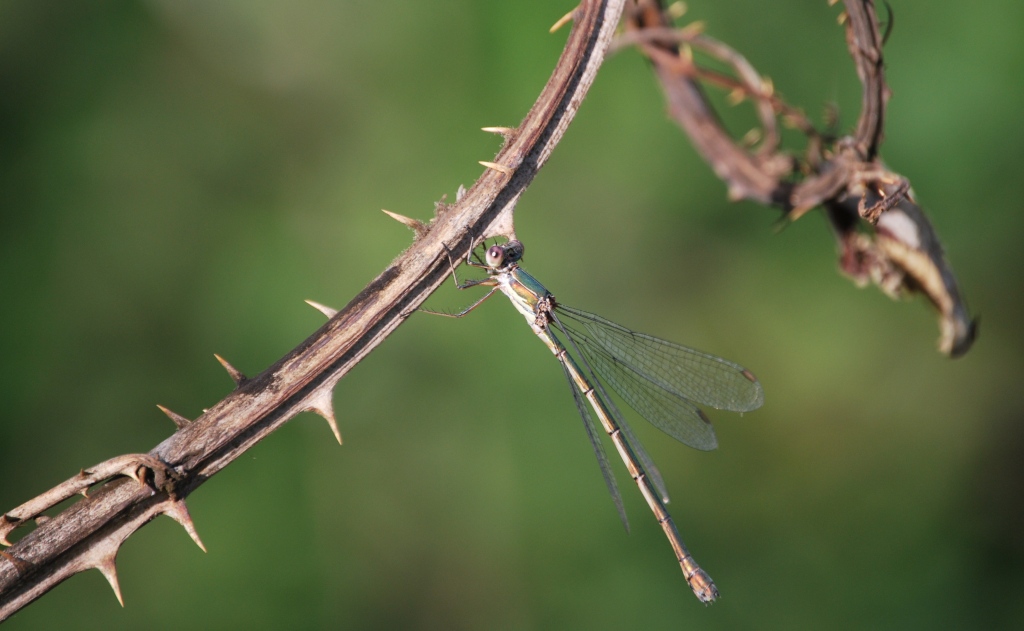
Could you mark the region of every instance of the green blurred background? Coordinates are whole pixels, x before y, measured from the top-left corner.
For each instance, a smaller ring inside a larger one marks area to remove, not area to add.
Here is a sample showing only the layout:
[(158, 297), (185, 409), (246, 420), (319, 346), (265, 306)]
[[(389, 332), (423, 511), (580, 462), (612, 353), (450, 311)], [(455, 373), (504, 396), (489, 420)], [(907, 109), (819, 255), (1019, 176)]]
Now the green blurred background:
[[(1024, 4), (1000, 0), (966, 12), (959, 3), (892, 0), (898, 23), (886, 50), (892, 98), (883, 153), (891, 167), (909, 177), (931, 215), (982, 329), (976, 348), (956, 362), (937, 354), (935, 315), (920, 301), (893, 303), (873, 289), (859, 290), (837, 274), (832, 237), (817, 211), (777, 234), (777, 213), (749, 203), (728, 204), (724, 187), (665, 115), (659, 88), (639, 55), (626, 51), (606, 62), (574, 125), (518, 206), (516, 229), (527, 246), (527, 267), (565, 301), (636, 328), (734, 359), (756, 371), (767, 391), (765, 408), (744, 417), (714, 412), (721, 448), (708, 455), (688, 449), (632, 417), (667, 481), (683, 537), (722, 589), (720, 602), (706, 609), (693, 598), (657, 525), (624, 475), (619, 475), (634, 532), (625, 535), (603, 485), (559, 367), (511, 308), (498, 298), (462, 321), (415, 315), (338, 385), (336, 404), (345, 446), (335, 444), (323, 420), (303, 414), (198, 490), (189, 505), (210, 554), (202, 554), (176, 524), (162, 517), (129, 539), (118, 558), (126, 609), (121, 609), (98, 571), (76, 576), (13, 618), (8, 628), (368, 628), (453, 629), (1021, 628), (1024, 622), (1024, 384), (1021, 271), (1022, 97)], [(229, 379), (211, 356), (218, 351), (247, 374), (259, 373), (323, 322), (303, 298), (341, 307), (408, 245), (412, 233), (380, 213), (380, 207), (427, 220), (435, 200), (473, 182), (501, 144), (480, 126), (518, 124), (548, 77), (566, 36), (546, 31), (572, 2), (437, 2), (2, 0), (0, 21), (0, 508), (9, 509), (85, 467), (118, 454), (148, 450), (174, 429), (154, 403), (193, 417), (231, 391)], [(844, 129), (856, 119), (860, 92), (835, 15), (823, 0), (692, 2), (690, 16), (748, 55), (786, 98), (819, 118), (827, 102), (839, 103)], [(458, 308), (472, 299), (445, 285), (429, 302), (434, 308)]]

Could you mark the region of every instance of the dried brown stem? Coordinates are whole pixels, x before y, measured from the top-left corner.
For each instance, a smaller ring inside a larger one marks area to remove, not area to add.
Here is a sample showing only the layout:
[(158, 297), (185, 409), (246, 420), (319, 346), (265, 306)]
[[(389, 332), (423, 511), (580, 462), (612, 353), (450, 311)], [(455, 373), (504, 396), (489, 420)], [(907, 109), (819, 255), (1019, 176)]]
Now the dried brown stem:
[[(956, 358), (971, 347), (977, 331), (931, 223), (910, 195), (910, 182), (881, 163), (878, 153), (883, 134), (885, 109), (890, 93), (885, 80), (881, 33), (872, 0), (845, 0), (844, 20), (847, 45), (863, 87), (861, 111), (854, 134), (831, 141), (817, 132), (800, 110), (784, 103), (767, 80), (738, 52), (693, 28), (673, 29), (658, 0), (639, 0), (626, 16), (627, 30), (616, 45), (635, 45), (649, 58), (665, 92), (669, 113), (690, 137), (699, 152), (728, 187), (730, 200), (748, 199), (783, 209), (791, 222), (817, 206), (825, 209), (839, 243), (841, 270), (860, 285), (873, 282), (892, 297), (912, 292), (923, 292), (940, 313), (940, 351)], [(760, 148), (752, 151), (729, 135), (703, 91), (703, 84), (722, 87), (753, 101), (762, 127)], [(807, 134), (808, 142), (802, 158), (780, 150), (776, 117)], [(690, 46), (732, 67), (735, 77), (698, 66)]]
[[(514, 234), (512, 212), (518, 200), (560, 140), (593, 81), (622, 12), (624, 0), (583, 0), (573, 15), (574, 25), (562, 54), (546, 86), (519, 127), (507, 132), (505, 145), (469, 191), (461, 192), (454, 205), (438, 204), (436, 218), (418, 234), (411, 247), (305, 342), (260, 374), (248, 379), (223, 362), (238, 384), (237, 389), (190, 424), (172, 415), (181, 428), (146, 455), (129, 458), (128, 471), (141, 465), (154, 472), (145, 485), (122, 478), (113, 481), (39, 526), (0, 555), (0, 621), (74, 574), (93, 567), (102, 571), (121, 598), (113, 563), (122, 540), (162, 512), (182, 523), (201, 547), (183, 500), (196, 488), (299, 412), (312, 410), (326, 417), (337, 434), (331, 409), (332, 390), (337, 381), (391, 333), (448, 277), (448, 250), (456, 256), (464, 255), (483, 237)], [(6, 515), (4, 534), (51, 505), (53, 500), (78, 490), (88, 480), (75, 478)]]

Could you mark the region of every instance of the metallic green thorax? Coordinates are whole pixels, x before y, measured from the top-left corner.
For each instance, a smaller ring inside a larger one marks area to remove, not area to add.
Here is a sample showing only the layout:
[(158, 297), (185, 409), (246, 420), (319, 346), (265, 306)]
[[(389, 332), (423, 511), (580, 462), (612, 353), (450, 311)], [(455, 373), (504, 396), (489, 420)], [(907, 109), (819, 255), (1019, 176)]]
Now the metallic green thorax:
[(517, 310), (525, 317), (532, 327), (537, 325), (538, 307), (543, 303), (549, 302), (553, 303), (553, 296), (538, 280), (517, 266), (512, 266), (508, 271), (495, 277), (498, 287), (511, 301)]

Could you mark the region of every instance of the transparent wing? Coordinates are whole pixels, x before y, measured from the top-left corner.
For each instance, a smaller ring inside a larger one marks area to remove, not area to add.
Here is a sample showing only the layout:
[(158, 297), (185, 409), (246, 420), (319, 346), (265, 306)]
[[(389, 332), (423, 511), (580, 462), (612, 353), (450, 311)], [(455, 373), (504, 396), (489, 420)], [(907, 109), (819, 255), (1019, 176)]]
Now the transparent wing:
[[(562, 344), (563, 348), (572, 348), (581, 359), (592, 387), (597, 391), (599, 400), (608, 411), (624, 435), (627, 443), (636, 455), (645, 471), (650, 477), (665, 504), (670, 501), (665, 484), (659, 470), (617, 407), (608, 395), (600, 381), (594, 373), (594, 369), (586, 358), (561, 321), (555, 314), (551, 314), (555, 324), (567, 343)], [(574, 396), (582, 397), (581, 393), (576, 393), (577, 387), (563, 362), (563, 367), (570, 382), (574, 389)], [(588, 415), (586, 418), (593, 424)], [(582, 404), (578, 400), (577, 407)]]
[(751, 373), (733, 362), (645, 334), (635, 332), (593, 314), (560, 305), (556, 309), (560, 320), (595, 371), (639, 413), (654, 425), (674, 438), (697, 449), (710, 450), (718, 445), (710, 422), (696, 404), (738, 412), (754, 410), (763, 403), (763, 389)]
[(581, 417), (588, 437), (594, 450), (598, 463), (607, 486), (625, 529), (629, 532), (629, 524), (620, 492), (619, 492), (616, 481), (600, 439), (599, 431), (595, 424), (590, 412), (588, 403), (572, 378), (567, 367), (563, 363), (562, 367), (573, 394), (574, 401)]

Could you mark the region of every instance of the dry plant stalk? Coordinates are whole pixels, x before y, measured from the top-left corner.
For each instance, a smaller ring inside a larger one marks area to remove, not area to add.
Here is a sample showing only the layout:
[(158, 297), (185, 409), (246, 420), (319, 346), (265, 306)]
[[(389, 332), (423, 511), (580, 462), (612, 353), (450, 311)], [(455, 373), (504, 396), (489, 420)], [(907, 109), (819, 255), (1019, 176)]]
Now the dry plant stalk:
[[(873, 0), (844, 0), (845, 9), (839, 17), (863, 89), (861, 111), (853, 135), (832, 138), (816, 130), (800, 110), (785, 103), (776, 93), (773, 84), (734, 49), (704, 34), (701, 22), (679, 29), (671, 28), (672, 12), (664, 10), (659, 0), (638, 0), (626, 13), (626, 33), (617, 40), (616, 47), (634, 45), (651, 61), (668, 101), (669, 114), (687, 133), (700, 153), (727, 186), (731, 200), (748, 199), (784, 209), (787, 221), (794, 221), (815, 207), (823, 207), (839, 244), (841, 270), (860, 286), (873, 282), (893, 298), (921, 291), (939, 312), (940, 326), (939, 350), (952, 357), (960, 357), (970, 349), (977, 331), (932, 225), (913, 197), (908, 180), (887, 168), (879, 156), (886, 104), (891, 93), (884, 79), (883, 40)], [(730, 90), (730, 98), (735, 104), (750, 98), (762, 127), (747, 137), (757, 148), (744, 146), (729, 135), (703, 91), (703, 83)], [(803, 157), (782, 151), (778, 121), (807, 135), (807, 145)], [(733, 76), (702, 67), (694, 59), (695, 50), (732, 68)]]
[[(454, 204), (439, 203), (429, 225), (389, 211), (383, 211), (415, 231), (414, 243), (340, 311), (310, 302), (330, 320), (295, 349), (254, 378), (248, 378), (218, 356), (238, 387), (193, 422), (161, 406), (180, 429), (147, 454), (121, 455), (84, 471), (0, 517), (0, 544), (14, 529), (34, 521), (38, 526), (0, 555), (0, 622), (75, 573), (91, 568), (101, 570), (121, 600), (115, 564), (118, 548), (127, 537), (161, 513), (176, 519), (205, 551), (183, 501), (198, 486), (301, 411), (315, 411), (327, 420), (339, 443), (341, 438), (333, 412), (332, 393), (335, 383), (401, 324), (448, 276), (448, 253), (463, 258), (480, 239), (499, 235), (514, 238), (513, 211), (518, 200), (563, 135), (597, 74), (627, 0), (584, 0), (552, 29), (571, 19), (575, 24), (550, 79), (519, 128), (485, 127), (506, 137), (504, 146), (469, 191), (461, 189)], [(635, 45), (650, 59), (667, 95), (669, 110), (736, 199), (746, 198), (783, 208), (792, 220), (814, 207), (823, 205), (840, 241), (842, 270), (862, 284), (872, 280), (893, 295), (912, 290), (923, 291), (940, 311), (943, 331), (940, 347), (954, 357), (968, 350), (975, 330), (930, 223), (911, 198), (907, 181), (886, 168), (877, 158), (888, 91), (884, 81), (879, 27), (871, 1), (846, 0), (846, 38), (864, 88), (863, 107), (855, 135), (834, 140), (816, 131), (799, 110), (783, 103), (767, 80), (730, 47), (702, 34), (699, 24), (675, 30), (657, 0), (632, 1), (617, 46)], [(703, 93), (700, 82), (731, 89), (736, 100), (752, 99), (762, 125), (758, 150), (747, 149), (727, 135)], [(779, 150), (778, 119), (806, 133), (809, 145), (802, 160)], [(701, 68), (693, 59), (693, 48), (727, 63), (735, 77)], [(50, 519), (42, 513), (77, 493), (86, 497)]]

